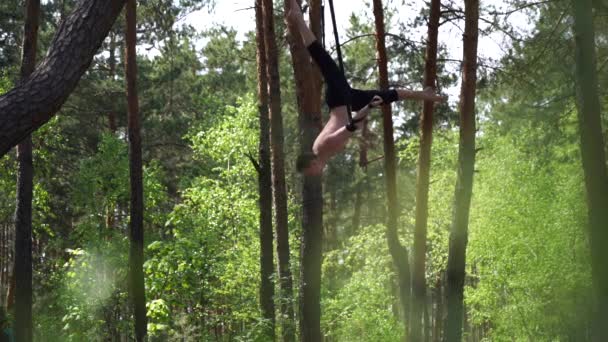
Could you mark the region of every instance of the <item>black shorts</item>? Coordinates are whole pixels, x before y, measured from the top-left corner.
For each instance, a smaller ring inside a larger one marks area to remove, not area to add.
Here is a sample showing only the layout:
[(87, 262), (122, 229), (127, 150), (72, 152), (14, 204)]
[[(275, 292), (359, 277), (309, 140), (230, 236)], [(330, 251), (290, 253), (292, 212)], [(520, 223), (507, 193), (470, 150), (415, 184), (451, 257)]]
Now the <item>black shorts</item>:
[(330, 109), (350, 104), (351, 110), (357, 111), (370, 103), (374, 96), (380, 96), (383, 100), (383, 104), (389, 104), (398, 100), (398, 94), (396, 90), (389, 90), (385, 91), (375, 90), (363, 90), (351, 88), (345, 77), (329, 54), (328, 54), (317, 40), (307, 47), (312, 58), (318, 66), (324, 78), (326, 85), (325, 98), (326, 96), (326, 102)]

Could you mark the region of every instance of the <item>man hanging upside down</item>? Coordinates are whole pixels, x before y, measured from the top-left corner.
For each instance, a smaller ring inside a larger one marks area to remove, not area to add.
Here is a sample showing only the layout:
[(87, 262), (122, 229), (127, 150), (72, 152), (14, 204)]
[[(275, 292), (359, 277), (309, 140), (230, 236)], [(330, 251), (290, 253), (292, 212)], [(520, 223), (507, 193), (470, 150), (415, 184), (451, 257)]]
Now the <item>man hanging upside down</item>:
[[(343, 151), (349, 139), (360, 126), (362, 121), (368, 114), (370, 110), (382, 104), (387, 105), (393, 102), (408, 99), (441, 102), (446, 98), (436, 94), (432, 88), (427, 88), (422, 91), (413, 91), (405, 89), (394, 89), (386, 91), (372, 90), (362, 90), (351, 88), (345, 77), (331, 57), (323, 48), (306, 24), (301, 10), (296, 0), (291, 0), (291, 9), (287, 17), (297, 28), (307, 49), (312, 58), (318, 66), (324, 78), (326, 85), (326, 101), (330, 109), (330, 118), (314, 142), (312, 151), (299, 156), (296, 165), (298, 171), (310, 176), (321, 175), (327, 162), (336, 154)], [(355, 112), (352, 123), (348, 122), (347, 106), (349, 93), (351, 110)]]

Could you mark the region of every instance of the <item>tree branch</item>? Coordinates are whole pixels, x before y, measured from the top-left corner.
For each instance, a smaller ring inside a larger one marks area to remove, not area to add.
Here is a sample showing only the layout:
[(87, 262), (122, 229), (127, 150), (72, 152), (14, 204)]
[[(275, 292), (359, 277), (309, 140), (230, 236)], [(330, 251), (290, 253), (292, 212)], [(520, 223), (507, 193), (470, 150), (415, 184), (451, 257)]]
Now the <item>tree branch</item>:
[(5, 154), (25, 137), (47, 122), (62, 106), (76, 86), (81, 77), (88, 68), (91, 62), (124, 5), (125, 0), (83, 0), (78, 3), (72, 14), (63, 21), (56, 33), (46, 57), (40, 64), (31, 76), (5, 94), (0, 97), (0, 156)]

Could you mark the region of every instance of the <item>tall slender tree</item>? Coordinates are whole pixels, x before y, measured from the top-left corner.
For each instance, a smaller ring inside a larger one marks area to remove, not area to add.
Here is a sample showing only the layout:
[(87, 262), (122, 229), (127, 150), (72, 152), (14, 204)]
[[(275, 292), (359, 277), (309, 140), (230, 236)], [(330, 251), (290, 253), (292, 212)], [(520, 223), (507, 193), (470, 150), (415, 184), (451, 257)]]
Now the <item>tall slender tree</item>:
[(281, 95), (279, 71), (279, 62), (274, 23), (273, 0), (262, 0), (264, 23), (264, 39), (266, 50), (267, 74), (270, 105), (269, 109), (270, 117), (270, 132), (273, 196), (275, 215), (275, 221), (280, 291), (281, 332), (283, 341), (294, 341), (296, 332), (293, 302), (293, 284), (290, 266), (290, 257), (286, 185), (285, 178), (285, 160), (283, 148), (284, 142), (283, 125), (281, 109)]
[(258, 160), (256, 167), (258, 174), (258, 183), (260, 218), (260, 272), (261, 276), (260, 289), (260, 305), (263, 317), (268, 323), (266, 334), (267, 338), (274, 340), (275, 336), (274, 284), (272, 278), (274, 266), (273, 255), (272, 197), (272, 186), (270, 152), (270, 128), (268, 104), (268, 84), (266, 70), (267, 66), (266, 57), (266, 49), (264, 39), (264, 21), (262, 7), (262, 0), (255, 0), (257, 63), (258, 91), (259, 133), (259, 141)]
[[(33, 297), (32, 290), (32, 212), (33, 176), (32, 141), (30, 134), (17, 146), (19, 169), (17, 184), (17, 201), (15, 219), (15, 255), (14, 259), (15, 303), (14, 308), (16, 341), (31, 342), (33, 337), (32, 306)], [(34, 70), (36, 61), (36, 56), (40, 10), (40, 0), (27, 0), (24, 33), (23, 49), (21, 71), (21, 79), (26, 80)]]
[[(109, 34), (110, 41), (109, 46), (109, 59), (108, 57), (109, 76), (111, 80), (114, 80), (116, 73), (116, 66), (117, 62), (116, 57), (116, 34), (112, 30)], [(117, 129), (117, 122), (116, 113), (113, 109), (108, 112), (108, 128), (111, 133), (115, 133)], [(112, 226), (111, 222), (107, 223), (108, 228)]]
[(443, 336), (445, 341), (461, 341), (463, 320), (463, 299), (465, 272), (466, 249), (468, 238), (468, 227), (473, 181), (475, 158), (475, 102), (477, 75), (478, 24), (479, 16), (479, 0), (465, 0), (465, 27), (463, 39), (463, 64), (460, 103), (460, 134), (457, 179), (456, 183), (453, 208), (453, 215), (450, 233), (447, 272), (447, 319)]
[[(404, 325), (407, 326), (406, 321), (410, 296), (410, 273), (409, 260), (407, 248), (400, 243), (398, 232), (398, 224), (399, 208), (397, 196), (397, 183), (396, 172), (397, 166), (393, 130), (392, 109), (388, 106), (382, 106), (383, 120), (384, 152), (384, 163), (388, 213), (387, 218), (387, 241), (392, 260), (395, 267), (398, 280), (398, 287), (401, 310)], [(376, 36), (376, 46), (378, 59), (379, 77), (379, 88), (382, 90), (387, 90), (389, 86), (388, 77), (388, 65), (385, 40), (384, 11), (381, 0), (373, 0), (373, 11), (375, 20)]]
[(357, 186), (356, 189), (352, 226), (348, 235), (349, 236), (356, 234), (361, 224), (362, 209), (364, 201), (364, 197), (367, 191), (368, 178), (367, 177), (367, 171), (369, 160), (368, 161), (369, 139), (370, 141), (369, 132), (369, 121), (367, 117), (362, 122), (361, 136), (358, 143), (359, 150), (359, 159), (358, 164), (364, 174), (364, 177)]
[[(432, 140), (434, 102), (425, 100), (420, 121), (420, 142), (418, 162), (416, 193), (416, 210), (413, 252), (412, 295), (411, 315), (409, 327), (410, 341), (422, 341), (424, 325), (429, 323), (423, 320), (426, 303), (426, 255), (429, 183)], [(441, 0), (431, 0), (428, 24), (428, 32), (425, 61), (424, 86), (436, 88), (437, 68), (438, 35)]]
[(136, 341), (143, 341), (147, 332), (146, 306), (143, 268), (144, 256), (144, 238), (143, 215), (144, 208), (143, 191), (143, 174), (140, 119), (137, 86), (136, 46), (137, 42), (136, 30), (137, 14), (137, 7), (136, 0), (128, 0), (125, 13), (126, 17), (125, 54), (125, 69), (127, 88), (128, 116), (128, 123), (130, 178), (130, 221), (129, 226), (130, 242), (129, 265), (129, 293), (134, 315), (134, 324)]
[[(322, 340), (320, 323), (321, 309), (320, 304), (323, 224), (323, 211), (322, 180), (320, 176), (303, 176), (302, 189), (302, 211), (301, 276), (299, 307), (300, 316), (299, 321), (300, 332), (302, 341), (318, 341)], [(311, 151), (315, 138), (319, 133), (322, 121), (321, 114), (321, 84), (319, 71), (312, 67), (311, 61), (307, 51), (301, 40), (297, 29), (288, 20), (290, 34), (289, 43), (296, 85), (300, 146), (300, 152)], [(321, 2), (317, 0), (309, 1), (311, 30), (319, 38), (321, 27)], [(285, 0), (284, 5), (285, 13), (289, 13), (290, 7), (290, 1)]]
[(598, 90), (597, 62), (591, 0), (572, 0), (576, 46), (576, 82), (578, 98), (578, 115), (582, 161), (585, 178), (588, 210), (588, 224), (592, 263), (592, 275), (596, 301), (594, 318), (593, 341), (604, 341), (608, 339), (608, 282), (608, 274), (605, 263), (608, 258), (608, 205), (608, 178), (606, 170), (605, 144), (602, 130), (601, 109)]

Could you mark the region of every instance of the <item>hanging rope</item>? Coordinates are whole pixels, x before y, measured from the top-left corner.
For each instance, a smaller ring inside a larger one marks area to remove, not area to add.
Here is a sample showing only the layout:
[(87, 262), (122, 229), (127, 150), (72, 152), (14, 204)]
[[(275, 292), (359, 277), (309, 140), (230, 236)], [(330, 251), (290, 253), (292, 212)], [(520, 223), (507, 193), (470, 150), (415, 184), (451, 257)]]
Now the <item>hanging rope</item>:
[(324, 50), (326, 47), (325, 26), (325, 1), (323, 0), (321, 4), (321, 39)]
[[(344, 65), (343, 60), (340, 42), (339, 41), (339, 36), (337, 30), (337, 26), (335, 16), (335, 12), (333, 2), (333, 0), (329, 0), (329, 4), (333, 29), (334, 37), (336, 46), (336, 50), (338, 55), (339, 66), (342, 73), (345, 75)], [(346, 100), (347, 114), (348, 118), (348, 122), (347, 129), (352, 130), (356, 129), (352, 117), (351, 108), (350, 103), (351, 105), (351, 96), (350, 91), (346, 90), (347, 94), (343, 94)]]

